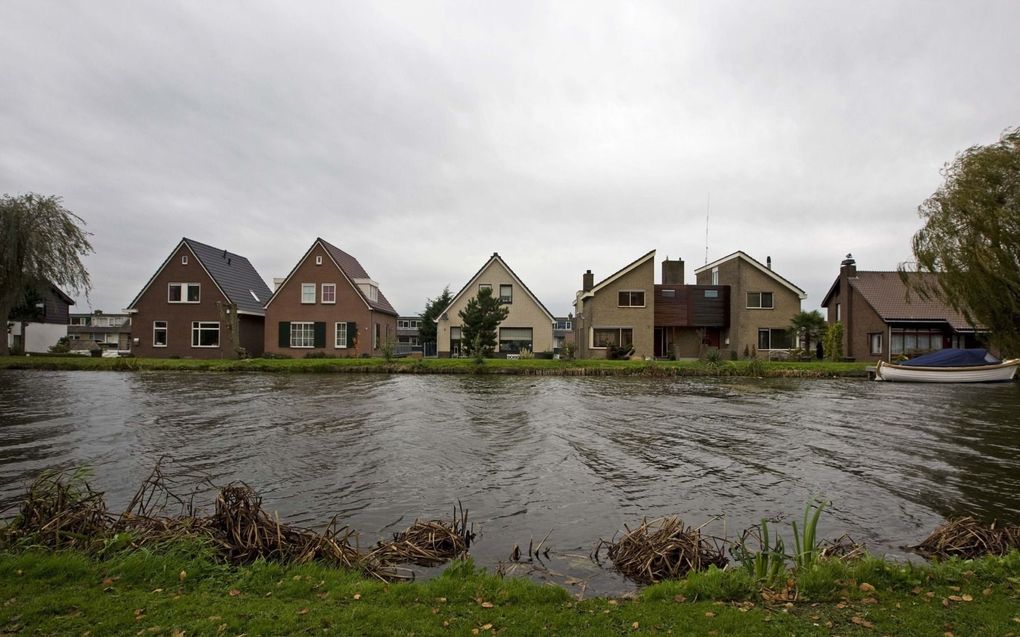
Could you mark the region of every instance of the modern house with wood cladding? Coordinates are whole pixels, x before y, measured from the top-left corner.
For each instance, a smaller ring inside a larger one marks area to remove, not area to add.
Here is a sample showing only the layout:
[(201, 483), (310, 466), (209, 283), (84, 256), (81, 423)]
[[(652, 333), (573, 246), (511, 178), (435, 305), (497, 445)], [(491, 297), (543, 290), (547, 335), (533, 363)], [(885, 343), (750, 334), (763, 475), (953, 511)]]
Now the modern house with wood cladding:
[(729, 287), (724, 285), (684, 285), (684, 261), (667, 259), (662, 262), (662, 284), (654, 283), (655, 249), (597, 283), (590, 269), (582, 276), (582, 289), (576, 294), (574, 325), (576, 354), (580, 358), (601, 358), (606, 356), (611, 347), (632, 350), (631, 356), (639, 358), (689, 358), (702, 356), (710, 347), (718, 347), (722, 332), (729, 324)]
[(770, 256), (764, 265), (742, 251), (738, 251), (695, 270), (697, 284), (708, 286), (727, 286), (729, 290), (729, 324), (720, 331), (719, 349), (730, 356), (742, 357), (757, 351), (767, 356), (774, 351), (786, 352), (794, 346), (788, 331), (793, 317), (801, 311), (801, 301), (807, 297), (803, 290), (773, 270)]
[(931, 292), (930, 298), (922, 298), (907, 286), (898, 271), (858, 271), (853, 257), (848, 254), (841, 264), (839, 275), (823, 299), (822, 306), (827, 309), (828, 323), (842, 322), (844, 327), (843, 350), (845, 356), (860, 361), (893, 361), (902, 356), (912, 356), (951, 347), (982, 347), (981, 336), (987, 329), (971, 324), (964, 315), (939, 298), (937, 273), (907, 273), (918, 285)]
[(482, 288), (489, 288), (492, 292), (509, 311), (507, 318), (497, 326), (498, 347), (496, 356), (518, 355), (523, 348), (533, 352), (551, 352), (553, 348), (553, 327), (556, 321), (554, 317), (498, 254), (494, 253), (478, 271), (453, 298), (451, 304), (441, 313), (437, 322), (437, 348), (439, 357), (461, 356), (464, 352), (461, 341), (461, 319), (459, 314)]
[(264, 348), (266, 352), (302, 358), (310, 353), (352, 357), (364, 355), (381, 356), (383, 345), (396, 342), (398, 314), (382, 292), (377, 282), (371, 278), (356, 258), (318, 237), (274, 292), (266, 304), (266, 326)]
[(140, 357), (229, 358), (237, 356), (239, 351), (252, 355), (261, 355), (263, 346), (264, 312), (263, 306), (272, 293), (246, 257), (189, 239), (184, 237), (160, 266), (125, 311), (131, 315), (132, 352)]

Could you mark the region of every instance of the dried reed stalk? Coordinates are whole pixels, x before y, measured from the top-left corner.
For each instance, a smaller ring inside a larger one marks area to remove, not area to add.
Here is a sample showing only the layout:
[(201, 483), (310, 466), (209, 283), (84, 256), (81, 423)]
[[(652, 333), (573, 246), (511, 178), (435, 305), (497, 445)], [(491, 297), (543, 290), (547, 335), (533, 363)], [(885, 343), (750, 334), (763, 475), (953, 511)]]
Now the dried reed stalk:
[(991, 525), (984, 524), (971, 517), (965, 517), (950, 520), (938, 528), (919, 544), (909, 548), (928, 559), (942, 559), (956, 556), (970, 559), (988, 555), (1002, 556), (1014, 549), (1020, 549), (1020, 526), (996, 527), (994, 521)]
[(605, 547), (608, 556), (617, 570), (629, 578), (640, 583), (650, 583), (671, 579), (677, 579), (692, 571), (702, 571), (713, 565), (721, 568), (727, 564), (727, 559), (716, 541), (702, 534), (701, 527), (686, 527), (681, 519), (671, 516), (648, 521), (644, 519), (634, 531), (625, 526), (627, 532), (616, 542), (600, 540), (592, 554), (597, 560), (600, 550)]

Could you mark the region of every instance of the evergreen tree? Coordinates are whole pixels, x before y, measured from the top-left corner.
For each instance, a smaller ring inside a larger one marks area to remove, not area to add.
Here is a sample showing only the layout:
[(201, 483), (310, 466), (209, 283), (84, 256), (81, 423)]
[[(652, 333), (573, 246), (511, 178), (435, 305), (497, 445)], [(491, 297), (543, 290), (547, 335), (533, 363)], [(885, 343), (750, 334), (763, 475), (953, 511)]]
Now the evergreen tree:
[(440, 296), (435, 299), (427, 299), (424, 312), (419, 315), (421, 319), (418, 332), (419, 336), (419, 341), (423, 346), (427, 343), (433, 344), (437, 342), (437, 328), (436, 321), (438, 320), (440, 313), (448, 307), (452, 301), (452, 296), (447, 285), (443, 290)]
[(469, 300), (467, 306), (459, 312), (462, 323), (462, 341), (469, 355), (482, 356), (490, 355), (496, 346), (497, 326), (509, 315), (509, 308), (501, 305), (498, 298), (493, 297), (491, 288), (482, 288), (476, 297)]

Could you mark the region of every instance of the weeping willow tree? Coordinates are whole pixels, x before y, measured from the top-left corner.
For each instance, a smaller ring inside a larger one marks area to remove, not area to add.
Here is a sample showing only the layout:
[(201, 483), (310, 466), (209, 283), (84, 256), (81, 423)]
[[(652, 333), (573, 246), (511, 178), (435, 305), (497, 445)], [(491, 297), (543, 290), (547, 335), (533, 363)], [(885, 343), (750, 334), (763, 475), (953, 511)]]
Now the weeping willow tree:
[(26, 289), (35, 289), (51, 283), (67, 291), (88, 293), (91, 288), (90, 276), (82, 263), (82, 258), (93, 251), (82, 219), (62, 206), (61, 198), (30, 193), (18, 196), (0, 195), (0, 326), (5, 327), (5, 336), (0, 341), (0, 356), (9, 354), (6, 332), (11, 310), (20, 304)]
[[(900, 272), (904, 282), (924, 298), (939, 296), (974, 324), (989, 329), (991, 343), (1007, 355), (1020, 355), (1020, 127), (1006, 130), (995, 144), (969, 147), (943, 168), (944, 184), (918, 208), (925, 225), (914, 235), (912, 244), (918, 272), (939, 273), (935, 278), (911, 276), (903, 267)], [(926, 281), (938, 281), (934, 286)]]

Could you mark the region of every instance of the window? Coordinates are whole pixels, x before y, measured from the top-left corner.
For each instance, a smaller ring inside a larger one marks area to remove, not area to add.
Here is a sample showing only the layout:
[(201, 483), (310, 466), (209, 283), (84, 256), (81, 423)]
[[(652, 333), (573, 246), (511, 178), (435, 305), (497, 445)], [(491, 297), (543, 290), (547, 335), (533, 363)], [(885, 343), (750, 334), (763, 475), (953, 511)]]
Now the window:
[(760, 328), (758, 331), (758, 350), (767, 350), (790, 349), (791, 345), (790, 335), (786, 329)]
[(507, 353), (518, 353), (523, 349), (533, 350), (533, 328), (499, 328), (499, 351)]
[(325, 304), (334, 304), (336, 301), (336, 284), (330, 283), (323, 283), (321, 287), (321, 302)]
[(477, 287), (479, 287), (479, 293), (483, 290), (487, 290), (491, 291), (492, 287), (491, 284), (481, 284)]
[(301, 304), (311, 304), (315, 303), (316, 287), (315, 283), (303, 283), (301, 287)]
[(500, 303), (505, 304), (512, 304), (513, 298), (512, 285), (506, 284), (501, 284), (499, 289), (500, 297)]
[(835, 315), (835, 320), (840, 322), (841, 318), (841, 305), (837, 302), (835, 309), (836, 310)]
[(315, 263), (317, 266), (322, 264), (322, 257), (321, 255), (317, 255), (315, 258)]
[(719, 285), (719, 270), (717, 266), (711, 270), (711, 285)]
[(373, 351), (379, 348), (380, 341), (381, 337), (381, 327), (379, 323), (374, 323), (373, 347)]
[(879, 355), (883, 353), (883, 333), (869, 333), (870, 351), (871, 355)]
[(717, 290), (705, 290), (704, 293), (704, 298), (718, 298), (719, 296), (719, 291)]
[(348, 339), (347, 322), (337, 322), (335, 325), (335, 348), (341, 349), (349, 347)]
[(642, 290), (632, 290), (630, 291), (620, 291), (618, 297), (618, 305), (621, 307), (645, 307), (645, 292)]
[(890, 343), (890, 353), (894, 355), (904, 354), (911, 355), (942, 349), (944, 336), (940, 330), (932, 329), (915, 329), (893, 328), (891, 332)]
[(450, 354), (456, 356), (460, 354), (461, 348), (462, 332), (460, 326), (450, 328)]
[(219, 322), (210, 322), (194, 321), (192, 324), (192, 347), (209, 348), (219, 347), (219, 333), (220, 331)]
[(556, 323), (555, 329), (560, 330), (572, 330), (572, 321), (569, 319), (558, 319)]
[(295, 348), (309, 348), (314, 347), (314, 323), (310, 322), (290, 322), (290, 347)]
[(605, 348), (610, 346), (619, 347), (630, 347), (633, 342), (633, 328), (595, 328), (593, 331), (593, 348)]
[(181, 264), (183, 265), (187, 265), (188, 263), (188, 256), (186, 255), (182, 255), (181, 260)]
[(153, 347), (167, 347), (167, 335), (168, 337), (167, 321), (154, 321), (153, 326)]
[(661, 295), (665, 298), (675, 298), (676, 294), (676, 289), (661, 289)]
[(747, 303), (746, 307), (750, 309), (771, 309), (774, 307), (773, 300), (773, 293), (769, 292), (747, 292)]
[(409, 329), (410, 327), (410, 321), (404, 320), (398, 320), (397, 325), (398, 329)]
[(196, 303), (200, 302), (200, 284), (196, 283), (170, 283), (168, 293), (168, 302), (173, 303)]

